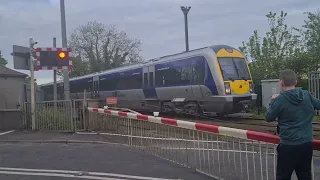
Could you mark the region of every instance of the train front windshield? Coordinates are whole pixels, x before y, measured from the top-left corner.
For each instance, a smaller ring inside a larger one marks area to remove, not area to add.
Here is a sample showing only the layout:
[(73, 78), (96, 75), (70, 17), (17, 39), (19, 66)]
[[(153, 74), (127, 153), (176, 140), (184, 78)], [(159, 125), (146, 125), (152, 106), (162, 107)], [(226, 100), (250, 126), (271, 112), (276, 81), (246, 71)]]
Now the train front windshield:
[(224, 58), (218, 58), (219, 63), (222, 74), (225, 81), (229, 81), (229, 80), (233, 81), (234, 80), (251, 80), (249, 72), (244, 58), (239, 58), (235, 57), (231, 58), (232, 57), (228, 57)]

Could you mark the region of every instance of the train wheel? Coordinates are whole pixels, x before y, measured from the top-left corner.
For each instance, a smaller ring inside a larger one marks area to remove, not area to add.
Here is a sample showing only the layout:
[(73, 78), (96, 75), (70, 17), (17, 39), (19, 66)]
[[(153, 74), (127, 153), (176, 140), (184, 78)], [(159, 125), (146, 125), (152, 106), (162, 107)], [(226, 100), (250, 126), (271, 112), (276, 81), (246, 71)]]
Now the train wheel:
[(220, 118), (221, 118), (225, 117), (225, 113), (216, 113), (216, 116)]
[(195, 116), (199, 116), (203, 114), (201, 109), (199, 105), (198, 104), (194, 102), (192, 102), (188, 103), (188, 104), (184, 106), (183, 111), (186, 115)]

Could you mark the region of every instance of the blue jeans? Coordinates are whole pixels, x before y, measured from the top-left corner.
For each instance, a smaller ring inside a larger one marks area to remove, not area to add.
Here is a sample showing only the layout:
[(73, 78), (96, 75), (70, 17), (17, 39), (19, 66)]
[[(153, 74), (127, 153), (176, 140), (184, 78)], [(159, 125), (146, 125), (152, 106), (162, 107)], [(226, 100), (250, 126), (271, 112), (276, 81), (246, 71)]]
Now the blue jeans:
[(291, 145), (279, 144), (277, 148), (277, 167), (276, 180), (291, 180), (291, 176), (294, 170), (299, 180), (311, 180), (312, 178), (311, 169), (312, 163), (311, 165), (313, 155), (312, 142), (308, 142), (303, 144), (297, 145)]

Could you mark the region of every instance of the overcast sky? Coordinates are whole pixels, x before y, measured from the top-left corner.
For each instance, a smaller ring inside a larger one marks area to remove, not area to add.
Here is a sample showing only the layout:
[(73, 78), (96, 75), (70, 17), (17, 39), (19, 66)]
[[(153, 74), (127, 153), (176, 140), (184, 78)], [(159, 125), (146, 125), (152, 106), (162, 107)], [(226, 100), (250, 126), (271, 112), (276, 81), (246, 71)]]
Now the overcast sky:
[[(255, 28), (263, 34), (268, 28), (268, 23), (265, 16), (269, 11), (279, 12), (282, 10), (288, 12), (288, 24), (294, 26), (301, 26), (305, 17), (302, 12), (313, 11), (320, 7), (320, 0), (226, 0), (222, 1), (212, 0), (65, 0), (67, 28), (67, 34), (69, 34), (78, 26), (94, 20), (107, 24), (115, 24), (119, 29), (124, 30), (132, 37), (138, 38), (142, 41), (141, 54), (145, 60), (156, 57), (180, 52), (185, 50), (184, 31), (184, 21), (182, 12), (179, 7), (182, 5), (192, 7), (188, 15), (189, 21), (189, 39), (190, 49), (193, 49), (218, 44), (226, 44), (238, 48), (243, 40), (247, 40)], [(28, 41), (29, 37), (33, 37), (38, 43), (38, 47), (48, 47), (52, 46), (52, 38), (57, 36), (57, 46), (61, 46), (60, 7), (59, 0), (0, 0), (0, 49), (5, 58), (9, 61), (8, 67), (13, 68), (13, 62), (10, 54), (12, 51), (12, 45), (17, 45), (28, 46)], [(35, 72), (38, 84), (53, 81), (52, 71)], [(23, 72), (28, 74), (28, 71), (20, 71)]]

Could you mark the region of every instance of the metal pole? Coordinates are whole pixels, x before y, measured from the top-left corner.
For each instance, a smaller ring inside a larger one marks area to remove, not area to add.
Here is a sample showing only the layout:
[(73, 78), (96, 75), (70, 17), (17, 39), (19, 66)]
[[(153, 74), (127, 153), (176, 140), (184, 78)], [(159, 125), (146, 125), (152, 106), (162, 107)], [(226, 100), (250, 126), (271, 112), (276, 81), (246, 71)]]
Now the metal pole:
[[(67, 41), (66, 30), (66, 26), (65, 9), (64, 0), (60, 0), (60, 4), (61, 18), (61, 24), (62, 42), (62, 47), (65, 48), (67, 47)], [(66, 100), (70, 100), (70, 96), (69, 79), (69, 71), (67, 70), (63, 70), (64, 88), (65, 101)]]
[(30, 55), (30, 64), (29, 62), (30, 68), (31, 84), (31, 108), (32, 124), (32, 130), (34, 130), (36, 129), (35, 122), (35, 89), (34, 72), (33, 55), (33, 50), (34, 42), (32, 38), (29, 38)]
[[(56, 104), (57, 98), (57, 71), (55, 70), (53, 70), (53, 78), (54, 82), (53, 87), (53, 92), (54, 108), (54, 112), (56, 112), (57, 108), (57, 102)], [(53, 41), (53, 47), (56, 48), (56, 39), (54, 36)]]
[(181, 6), (181, 9), (184, 15), (185, 27), (185, 37), (186, 51), (189, 51), (189, 47), (188, 32), (188, 21), (187, 17), (188, 13), (191, 8), (192, 7), (185, 7)]
[[(53, 97), (54, 101), (57, 101), (57, 80), (56, 76), (57, 74), (56, 70), (53, 70), (53, 77), (54, 81), (53, 90)], [(56, 48), (56, 38), (53, 38), (53, 47)]]

